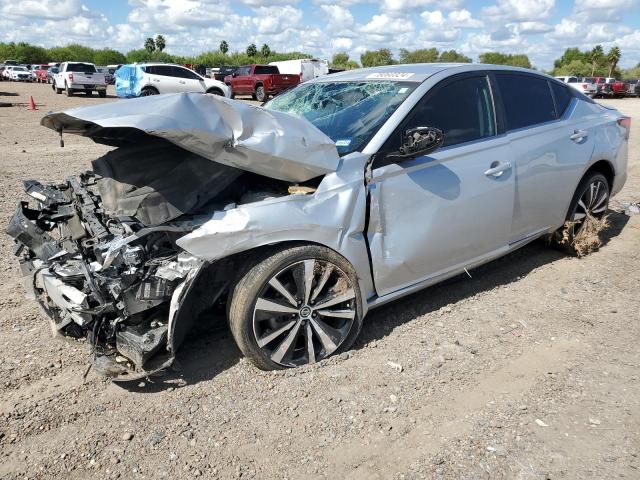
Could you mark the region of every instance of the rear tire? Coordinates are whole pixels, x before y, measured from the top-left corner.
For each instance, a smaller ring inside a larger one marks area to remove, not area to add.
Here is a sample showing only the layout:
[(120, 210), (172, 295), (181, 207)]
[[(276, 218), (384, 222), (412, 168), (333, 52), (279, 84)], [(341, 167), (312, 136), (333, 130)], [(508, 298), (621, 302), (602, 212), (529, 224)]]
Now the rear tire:
[(357, 337), (362, 327), (362, 303), (356, 272), (348, 261), (335, 252), (325, 247), (314, 245), (304, 245), (281, 250), (263, 257), (246, 271), (232, 289), (228, 317), (231, 331), (238, 346), (245, 356), (260, 369), (273, 370), (313, 363), (348, 349)]
[(597, 172), (592, 172), (584, 177), (578, 186), (571, 201), (566, 218), (565, 223), (562, 227), (551, 235), (551, 244), (563, 250), (570, 255), (581, 256), (586, 254), (577, 248), (576, 238), (589, 215), (597, 219), (602, 219), (608, 210), (608, 204), (610, 196), (610, 191), (608, 181), (605, 176)]
[(74, 93), (73, 89), (69, 88), (69, 87), (67, 83), (65, 83), (65, 92), (67, 97), (71, 97), (75, 94)]

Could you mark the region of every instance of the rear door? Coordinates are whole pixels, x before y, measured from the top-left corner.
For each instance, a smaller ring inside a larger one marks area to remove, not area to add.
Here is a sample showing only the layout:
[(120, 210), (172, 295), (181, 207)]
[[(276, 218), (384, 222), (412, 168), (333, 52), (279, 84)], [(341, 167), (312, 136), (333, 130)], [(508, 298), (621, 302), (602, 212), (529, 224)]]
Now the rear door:
[[(514, 184), (509, 144), (504, 135), (499, 135), (489, 80), (486, 72), (472, 72), (448, 78), (430, 90), (389, 138), (374, 162), (369, 190), (371, 197), (371, 218), (368, 234), (371, 250), (376, 292), (381, 296), (421, 282), (432, 283), (452, 272), (506, 252), (512, 219)], [(399, 149), (401, 135), (406, 129), (419, 126), (430, 126), (442, 129), (445, 137), (444, 146), (429, 155), (394, 163), (385, 154)]]
[(584, 165), (589, 161), (593, 150), (593, 137), (590, 132), (590, 125), (580, 122), (573, 114), (577, 100), (567, 86), (538, 75), (512, 72), (495, 72), (498, 96), (504, 113), (516, 178), (516, 192), (509, 244), (515, 244), (536, 237), (542, 232), (559, 227), (564, 221), (567, 206)]

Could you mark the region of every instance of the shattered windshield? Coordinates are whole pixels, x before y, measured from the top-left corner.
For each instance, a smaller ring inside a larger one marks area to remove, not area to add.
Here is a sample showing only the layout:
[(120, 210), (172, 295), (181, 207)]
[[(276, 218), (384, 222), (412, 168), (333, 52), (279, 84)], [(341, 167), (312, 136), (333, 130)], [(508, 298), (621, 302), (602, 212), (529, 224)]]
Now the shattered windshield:
[(341, 156), (361, 149), (371, 138), (397, 108), (415, 88), (417, 84), (406, 82), (376, 81), (359, 81), (357, 82), (323, 82), (304, 84), (278, 96), (266, 104), (265, 108), (298, 115), (309, 121), (334, 141)]

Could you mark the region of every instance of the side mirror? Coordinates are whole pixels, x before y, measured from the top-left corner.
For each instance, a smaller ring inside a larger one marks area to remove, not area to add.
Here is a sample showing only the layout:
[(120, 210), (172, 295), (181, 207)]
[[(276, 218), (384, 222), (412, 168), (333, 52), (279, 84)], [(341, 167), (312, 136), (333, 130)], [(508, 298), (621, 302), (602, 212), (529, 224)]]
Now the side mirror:
[(444, 143), (444, 133), (439, 129), (432, 127), (415, 127), (405, 131), (402, 136), (402, 143), (399, 151), (390, 153), (389, 157), (404, 159), (409, 158), (413, 158), (427, 154), (436, 150)]

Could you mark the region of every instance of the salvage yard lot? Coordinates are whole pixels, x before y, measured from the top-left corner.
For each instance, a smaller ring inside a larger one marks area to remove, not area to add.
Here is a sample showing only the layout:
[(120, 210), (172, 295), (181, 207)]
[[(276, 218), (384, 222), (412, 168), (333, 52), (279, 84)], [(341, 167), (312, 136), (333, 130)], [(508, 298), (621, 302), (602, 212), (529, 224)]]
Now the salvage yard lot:
[[(32, 300), (26, 300), (9, 236), (0, 235), (0, 338), (0, 478), (258, 478), (351, 478), (355, 479), (482, 478), (552, 479), (640, 477), (640, 294), (640, 216), (624, 212), (619, 202), (640, 202), (640, 99), (604, 100), (632, 117), (628, 182), (612, 203), (605, 247), (582, 259), (568, 258), (538, 242), (463, 276), (376, 310), (367, 316), (360, 340), (351, 351), (317, 365), (283, 372), (261, 372), (240, 356), (224, 323), (198, 330), (180, 351), (178, 368), (156, 379), (122, 386), (101, 379), (91, 371), (84, 377), (89, 361), (86, 344), (51, 340), (51, 331)], [(106, 101), (97, 97), (55, 95), (48, 85), (3, 83), (0, 90), (20, 95), (0, 97), (0, 102), (26, 103), (32, 94), (39, 107), (35, 113), (23, 106), (0, 108), (0, 222), (3, 231), (22, 194), (22, 179), (57, 181), (89, 167), (89, 162), (109, 149), (78, 136), (66, 135), (63, 149), (56, 134), (38, 125), (45, 112)]]

